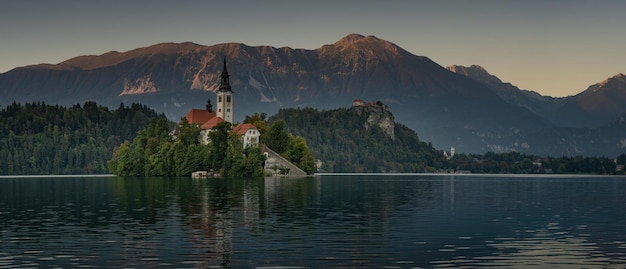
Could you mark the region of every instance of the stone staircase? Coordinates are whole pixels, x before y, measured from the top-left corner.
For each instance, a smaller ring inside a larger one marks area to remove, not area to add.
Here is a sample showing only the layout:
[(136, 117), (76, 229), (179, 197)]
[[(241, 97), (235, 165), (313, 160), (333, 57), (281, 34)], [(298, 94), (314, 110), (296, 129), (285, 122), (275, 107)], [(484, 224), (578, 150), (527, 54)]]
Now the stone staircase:
[(270, 173), (274, 176), (306, 176), (307, 173), (277, 153), (272, 150), (264, 144), (262, 146), (262, 150), (266, 158), (265, 165), (265, 169), (266, 173)]

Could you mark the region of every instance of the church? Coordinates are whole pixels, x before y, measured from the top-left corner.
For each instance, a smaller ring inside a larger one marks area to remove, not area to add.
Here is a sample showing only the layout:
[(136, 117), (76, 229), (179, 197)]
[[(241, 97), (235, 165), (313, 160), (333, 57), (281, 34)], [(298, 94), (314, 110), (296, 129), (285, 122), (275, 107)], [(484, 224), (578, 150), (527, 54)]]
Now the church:
[(205, 109), (191, 109), (185, 116), (189, 124), (195, 124), (199, 126), (201, 130), (199, 138), (199, 142), (203, 144), (208, 144), (209, 140), (208, 135), (215, 126), (222, 122), (228, 122), (233, 124), (233, 132), (241, 136), (245, 147), (255, 146), (259, 144), (260, 132), (253, 124), (244, 124), (234, 125), (234, 96), (229, 80), (230, 77), (227, 70), (226, 58), (224, 59), (219, 88), (215, 93), (216, 97), (216, 108), (214, 111), (211, 101), (211, 96), (208, 100)]

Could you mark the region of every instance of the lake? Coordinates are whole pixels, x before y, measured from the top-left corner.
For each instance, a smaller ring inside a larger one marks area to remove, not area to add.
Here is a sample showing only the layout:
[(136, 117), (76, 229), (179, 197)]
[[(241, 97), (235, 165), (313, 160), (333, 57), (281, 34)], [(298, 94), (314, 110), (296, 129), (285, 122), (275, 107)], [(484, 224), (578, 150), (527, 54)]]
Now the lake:
[(326, 175), (307, 178), (225, 179), (86, 177), (0, 177), (0, 268), (79, 267), (196, 268), (219, 267), (247, 268), (256, 267), (344, 267), (403, 268), (430, 267), (599, 268), (626, 268), (626, 177), (591, 176), (418, 175)]

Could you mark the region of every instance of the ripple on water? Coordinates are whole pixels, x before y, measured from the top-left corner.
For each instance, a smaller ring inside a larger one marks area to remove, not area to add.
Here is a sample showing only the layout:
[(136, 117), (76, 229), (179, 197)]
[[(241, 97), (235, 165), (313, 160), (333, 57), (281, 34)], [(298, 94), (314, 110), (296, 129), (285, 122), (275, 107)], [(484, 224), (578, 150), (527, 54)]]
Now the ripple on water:
[[(136, 181), (115, 181), (132, 183), (105, 190), (107, 197), (100, 196), (93, 185), (86, 189), (68, 188), (68, 195), (54, 194), (55, 199), (46, 199), (50, 204), (29, 208), (7, 208), (19, 202), (1, 203), (0, 218), (3, 224), (1, 237), (0, 268), (23, 267), (113, 267), (220, 268), (224, 267), (303, 268), (302, 264), (313, 268), (340, 267), (405, 268), (409, 267), (468, 268), (501, 266), (507, 268), (530, 267), (623, 267), (625, 263), (626, 241), (621, 230), (605, 233), (604, 228), (616, 228), (588, 220), (591, 216), (624, 222), (623, 205), (613, 200), (598, 206), (612, 206), (610, 218), (601, 215), (605, 211), (581, 209), (572, 210), (566, 197), (557, 197), (568, 185), (544, 187), (538, 183), (527, 189), (519, 180), (510, 185), (502, 180), (483, 182), (476, 178), (468, 185), (457, 179), (454, 186), (444, 185), (445, 181), (430, 179), (417, 186), (415, 178), (386, 185), (387, 181), (370, 178), (372, 186), (360, 194), (345, 190), (346, 186), (334, 181), (321, 184), (317, 178), (313, 185), (298, 185), (298, 180), (289, 180), (288, 186), (262, 185), (249, 189), (246, 184), (231, 182), (226, 187), (214, 188), (225, 181), (194, 185), (187, 193), (189, 179), (176, 180), (176, 184), (159, 186), (159, 179), (151, 180), (148, 188), (133, 188)], [(620, 194), (611, 184), (609, 195)], [(338, 191), (330, 188), (334, 183), (342, 188)], [(349, 187), (360, 188), (362, 180)], [(482, 203), (476, 208), (476, 201), (495, 201)]]

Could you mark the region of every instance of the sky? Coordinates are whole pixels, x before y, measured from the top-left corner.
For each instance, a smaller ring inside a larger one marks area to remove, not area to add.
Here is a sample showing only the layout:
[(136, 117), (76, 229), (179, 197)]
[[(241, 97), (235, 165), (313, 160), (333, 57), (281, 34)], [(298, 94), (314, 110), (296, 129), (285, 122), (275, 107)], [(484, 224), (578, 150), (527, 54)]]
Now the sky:
[(233, 42), (254, 46), (264, 45), (308, 49), (315, 49), (334, 42), (349, 34), (373, 35), (391, 42), (416, 55), (425, 56), (443, 66), (458, 65), (480, 65), (493, 75), (522, 89), (533, 90), (545, 95), (559, 97), (577, 94), (589, 86), (626, 71), (626, 1), (593, 1), (589, 0), (543, 1), (488, 1), (474, 0), (452, 1), (382, 1), (364, 0), (358, 1), (324, 0), (306, 1), (284, 0), (163, 1), (159, 0), (147, 1), (116, 0), (104, 1), (70, 0), (2, 0), (0, 4), (0, 74), (17, 67), (45, 63), (56, 64), (79, 55), (97, 55), (112, 51), (126, 51), (163, 42), (192, 42), (205, 45)]

